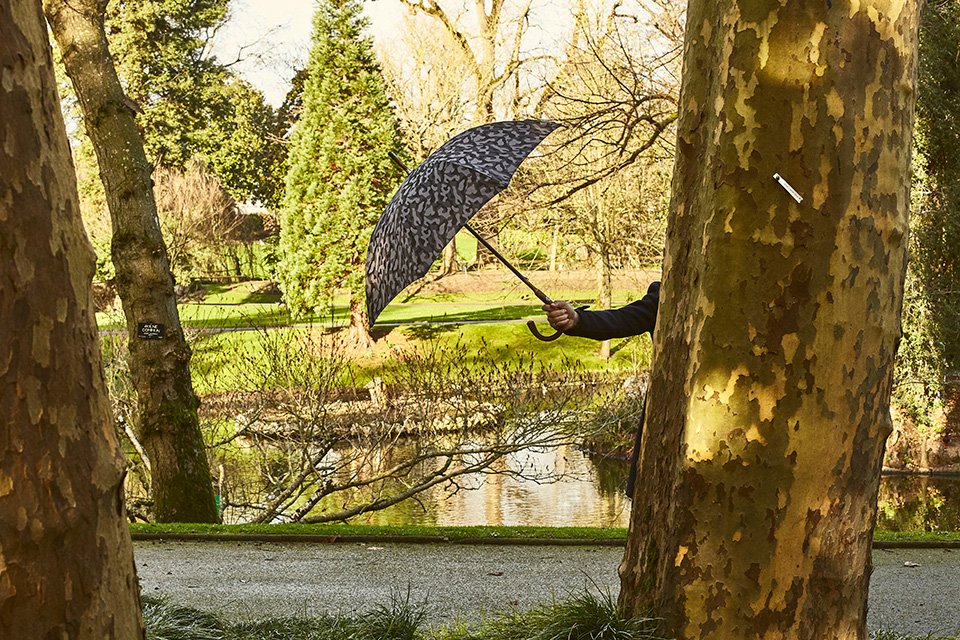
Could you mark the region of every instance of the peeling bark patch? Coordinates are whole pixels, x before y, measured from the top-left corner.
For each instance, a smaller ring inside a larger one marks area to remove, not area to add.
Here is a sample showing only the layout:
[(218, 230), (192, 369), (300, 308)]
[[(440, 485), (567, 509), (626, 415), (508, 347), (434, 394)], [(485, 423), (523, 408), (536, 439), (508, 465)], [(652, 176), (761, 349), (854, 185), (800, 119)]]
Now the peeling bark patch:
[[(905, 250), (913, 73), (918, 7), (915, 3), (852, 3), (839, 10), (793, 0), (775, 3), (691, 0), (685, 55), (680, 117), (665, 272), (650, 391), (668, 408), (650, 412), (639, 480), (652, 491), (635, 497), (635, 509), (648, 515), (642, 528), (634, 516), (624, 565), (621, 603), (636, 610), (657, 610), (677, 638), (723, 637), (862, 638), (865, 583), (859, 570), (869, 559), (869, 536), (875, 510), (870, 498), (886, 428), (892, 363), (897, 341)], [(769, 177), (780, 172), (806, 197), (800, 205), (786, 196)], [(631, 565), (652, 540), (662, 552), (660, 561)], [(639, 599), (632, 589), (634, 579), (650, 586)]]
[[(6, 338), (0, 346), (0, 405), (7, 411), (0, 453), (0, 522), (20, 534), (4, 536), (0, 552), (0, 627), (18, 630), (24, 637), (86, 639), (142, 638), (129, 533), (121, 513), (116, 513), (112, 499), (119, 484), (123, 465), (109, 413), (89, 295), (92, 256), (80, 224), (68, 144), (57, 102), (47, 32), (38, 3), (0, 1), (0, 122), (4, 135), (0, 157), (0, 252), (13, 259), (0, 260), (0, 277), (5, 295), (0, 296), (0, 333)], [(107, 557), (91, 555), (92, 550), (108, 542), (113, 552)], [(120, 629), (111, 620), (124, 611), (126, 624)]]

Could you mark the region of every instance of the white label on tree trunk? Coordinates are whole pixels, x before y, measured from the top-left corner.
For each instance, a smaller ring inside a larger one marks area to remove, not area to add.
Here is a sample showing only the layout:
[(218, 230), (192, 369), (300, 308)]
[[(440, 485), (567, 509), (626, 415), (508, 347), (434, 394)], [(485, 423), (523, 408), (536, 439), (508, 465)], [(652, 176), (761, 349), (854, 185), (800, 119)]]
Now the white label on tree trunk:
[(781, 177), (779, 173), (775, 173), (773, 177), (795, 200), (797, 203), (801, 203), (803, 199), (801, 195), (782, 177)]

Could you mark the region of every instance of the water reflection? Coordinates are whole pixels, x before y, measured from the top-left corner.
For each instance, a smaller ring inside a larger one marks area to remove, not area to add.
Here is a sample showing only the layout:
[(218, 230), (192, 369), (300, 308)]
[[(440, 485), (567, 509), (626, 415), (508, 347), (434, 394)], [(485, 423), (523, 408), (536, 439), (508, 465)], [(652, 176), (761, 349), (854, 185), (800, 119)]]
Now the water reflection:
[[(623, 494), (629, 467), (625, 461), (592, 456), (573, 446), (564, 445), (557, 447), (527, 449), (497, 462), (490, 473), (463, 476), (454, 484), (438, 485), (394, 506), (352, 518), (351, 522), (360, 524), (462, 526), (478, 525), (505, 526), (555, 526), (627, 527), (631, 502)], [(960, 531), (960, 477), (884, 476), (881, 481), (878, 499), (878, 528), (895, 531)], [(340, 457), (353, 461), (352, 473), (359, 477), (369, 472), (367, 466), (392, 467), (410, 456), (413, 443), (407, 439), (387, 448), (372, 448), (358, 457), (355, 448), (337, 448), (324, 462), (330, 464)], [(339, 511), (363, 497), (349, 491), (328, 496), (309, 513), (314, 514)], [(262, 466), (258, 469), (239, 462), (226, 475), (239, 479), (245, 477), (247, 490), (258, 491), (254, 488), (270, 471)], [(232, 507), (224, 515), (227, 522), (241, 522), (251, 518), (251, 512)], [(402, 479), (393, 484), (380, 485), (377, 491), (394, 494), (404, 484)], [(279, 454), (273, 463), (282, 465), (287, 456)], [(559, 475), (559, 479), (546, 482), (541, 478)], [(415, 471), (420, 474), (431, 471), (427, 467)], [(522, 472), (526, 479), (508, 473)], [(249, 494), (252, 503), (262, 500)]]
[(627, 470), (621, 461), (592, 459), (585, 453), (571, 446), (562, 446), (554, 449), (527, 451), (508, 457), (498, 470), (524, 470), (526, 474), (557, 472), (561, 477), (554, 481), (533, 481), (506, 474), (480, 475), (465, 478), (461, 483), (464, 487), (439, 486), (421, 494), (417, 500), (410, 500), (384, 510), (363, 515), (351, 520), (356, 524), (463, 526), (479, 525), (512, 526), (581, 526), (626, 527), (629, 517), (629, 502), (623, 494)]
[(895, 531), (960, 531), (960, 476), (937, 477), (921, 476), (885, 476), (881, 482), (878, 498), (878, 511), (877, 528)]

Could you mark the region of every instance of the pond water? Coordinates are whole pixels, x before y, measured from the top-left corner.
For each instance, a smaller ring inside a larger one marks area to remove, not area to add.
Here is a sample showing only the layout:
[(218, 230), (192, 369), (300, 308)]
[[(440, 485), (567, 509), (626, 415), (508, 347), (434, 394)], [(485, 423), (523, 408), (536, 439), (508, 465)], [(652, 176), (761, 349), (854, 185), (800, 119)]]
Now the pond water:
[(590, 456), (570, 445), (546, 451), (527, 452), (506, 462), (514, 469), (552, 469), (561, 475), (553, 482), (537, 482), (508, 475), (479, 475), (467, 478), (461, 482), (465, 487), (458, 490), (439, 486), (423, 495), (416, 501), (411, 500), (382, 511), (365, 515), (351, 521), (358, 524), (407, 524), (449, 526), (489, 525), (496, 526), (552, 526), (627, 527), (629, 519), (630, 503), (623, 491), (628, 473), (628, 465), (622, 461)]
[[(628, 462), (589, 455), (575, 447), (566, 446), (545, 451), (524, 453), (508, 460), (507, 465), (515, 469), (536, 467), (561, 472), (560, 479), (545, 484), (506, 475), (476, 475), (461, 482), (466, 488), (436, 487), (420, 495), (419, 499), (406, 501), (387, 509), (358, 517), (350, 521), (357, 524), (462, 526), (479, 525), (627, 527), (629, 521), (630, 503), (623, 491), (628, 473)], [(883, 476), (879, 496), (878, 528), (889, 530), (960, 530), (960, 477)]]

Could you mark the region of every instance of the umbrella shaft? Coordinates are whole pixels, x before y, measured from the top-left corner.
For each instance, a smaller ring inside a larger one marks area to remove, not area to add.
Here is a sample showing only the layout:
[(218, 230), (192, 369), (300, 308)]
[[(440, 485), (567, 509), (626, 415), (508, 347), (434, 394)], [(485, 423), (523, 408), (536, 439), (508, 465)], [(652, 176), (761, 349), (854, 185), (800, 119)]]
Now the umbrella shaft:
[(465, 224), (463, 227), (476, 237), (476, 239), (500, 261), (533, 292), (538, 299), (545, 304), (549, 304), (554, 301), (534, 285), (518, 270), (501, 254), (492, 246), (469, 224)]

